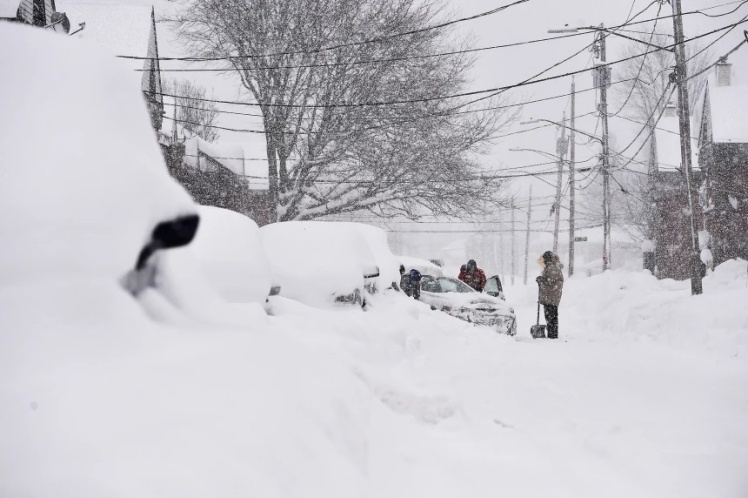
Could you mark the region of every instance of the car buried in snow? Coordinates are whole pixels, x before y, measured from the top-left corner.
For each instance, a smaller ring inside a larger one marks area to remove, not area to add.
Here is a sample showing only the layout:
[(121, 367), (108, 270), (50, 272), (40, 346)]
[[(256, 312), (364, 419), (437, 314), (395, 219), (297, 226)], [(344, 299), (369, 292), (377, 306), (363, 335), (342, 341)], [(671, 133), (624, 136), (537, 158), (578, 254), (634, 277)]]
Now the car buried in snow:
[(420, 300), (429, 305), (434, 310), (438, 310), (465, 321), (478, 325), (490, 327), (498, 332), (513, 336), (517, 331), (516, 316), (513, 309), (505, 301), (499, 276), (493, 276), (489, 278), (483, 293), (478, 292), (460, 280), (448, 277), (427, 275), (422, 274)]
[(268, 262), (273, 281), (280, 289), (279, 296), (289, 298), (311, 306), (324, 308), (351, 305), (366, 306), (368, 296), (377, 292), (380, 273), (378, 261), (367, 238), (354, 223), (318, 221), (286, 221), (265, 225), (259, 229), (260, 237)]

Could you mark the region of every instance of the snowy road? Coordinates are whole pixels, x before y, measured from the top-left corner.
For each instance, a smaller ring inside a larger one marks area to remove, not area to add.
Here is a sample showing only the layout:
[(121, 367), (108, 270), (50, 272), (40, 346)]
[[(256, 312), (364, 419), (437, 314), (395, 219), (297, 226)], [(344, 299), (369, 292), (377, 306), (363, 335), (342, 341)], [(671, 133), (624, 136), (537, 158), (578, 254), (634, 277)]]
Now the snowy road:
[[(445, 347), (439, 361), (435, 351), (430, 351), (432, 370), (420, 369), (419, 384), (434, 392), (451, 393), (451, 401), (462, 411), (460, 421), (436, 436), (445, 439), (442, 449), (447, 456), (438, 475), (449, 479), (455, 490), (468, 485), (470, 496), (491, 496), (487, 490), (511, 491), (514, 496), (540, 496), (551, 491), (554, 496), (582, 496), (661, 497), (746, 496), (748, 481), (744, 471), (748, 458), (748, 439), (744, 421), (748, 419), (748, 394), (745, 390), (748, 372), (744, 364), (683, 356), (660, 347), (642, 344), (604, 344), (572, 340), (566, 343), (530, 343), (471, 339), (461, 347)], [(462, 372), (457, 375), (439, 375), (437, 371)]]
[[(533, 287), (517, 286), (506, 291), (519, 316), (519, 337), (513, 338), (467, 324), (394, 292), (379, 297), (366, 314), (357, 309), (322, 311), (283, 299), (274, 301), (275, 316), (252, 318), (251, 325), (230, 330), (198, 325), (167, 326), (149, 323), (123, 292), (95, 285), (84, 295), (80, 284), (73, 297), (67, 286), (0, 293), (0, 442), (0, 496), (49, 496), (290, 497), (532, 497), (743, 498), (748, 495), (748, 352), (745, 266), (745, 262), (705, 280), (705, 296), (690, 297), (686, 285), (623, 272), (568, 282), (561, 308), (561, 341), (531, 340), (528, 329), (535, 316)], [(97, 303), (82, 310), (74, 305), (81, 302)], [(30, 317), (28, 309), (48, 310)]]
[[(704, 325), (719, 323), (708, 316), (725, 312), (719, 308), (697, 311), (703, 320), (690, 319), (684, 310), (694, 308), (685, 283), (661, 282), (624, 274), (603, 278), (575, 280), (568, 285), (566, 306), (562, 306), (561, 341), (531, 340), (528, 318), (535, 319), (534, 295), (532, 287), (509, 289), (521, 321), (518, 338), (494, 335), (490, 330), (449, 324), (437, 312), (419, 311), (417, 317), (422, 326), (401, 331), (375, 310), (367, 316), (367, 330), (375, 329), (375, 336), (343, 330), (341, 324), (329, 323), (321, 328), (358, 340), (355, 364), (368, 364), (365, 377), (389, 413), (373, 412), (369, 435), (372, 496), (497, 496), (507, 491), (511, 496), (628, 497), (748, 497), (748, 389), (748, 369), (743, 338)], [(706, 306), (718, 299), (732, 314), (733, 324), (746, 323), (746, 313), (736, 309), (731, 292), (744, 299), (740, 286), (728, 286), (706, 298)], [(608, 323), (608, 317), (625, 314), (621, 307), (638, 314), (627, 323)], [(656, 330), (619, 332), (620, 327), (634, 327), (650, 323)], [(669, 319), (676, 330), (664, 330), (659, 320)], [(623, 298), (595, 287), (618, 288)], [(642, 303), (657, 304), (655, 316)], [(389, 338), (390, 349), (382, 349), (382, 336)], [(618, 300), (618, 309), (607, 301)]]

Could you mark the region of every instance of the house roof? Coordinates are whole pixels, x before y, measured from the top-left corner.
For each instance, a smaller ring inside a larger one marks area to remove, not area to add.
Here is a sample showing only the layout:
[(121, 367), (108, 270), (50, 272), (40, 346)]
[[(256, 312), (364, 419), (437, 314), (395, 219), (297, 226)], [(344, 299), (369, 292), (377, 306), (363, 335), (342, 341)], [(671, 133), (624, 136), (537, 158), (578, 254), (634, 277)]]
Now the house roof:
[(239, 145), (235, 145), (212, 143), (195, 136), (190, 138), (185, 141), (185, 156), (184, 163), (192, 167), (197, 167), (197, 154), (201, 153), (211, 158), (235, 174), (240, 175), (245, 175), (244, 164), (244, 149)]
[[(701, 136), (702, 133), (711, 131), (711, 140), (715, 143), (748, 143), (748, 84), (744, 83), (733, 73), (731, 86), (718, 86), (715, 72), (710, 73), (704, 89), (700, 95), (694, 110), (694, 120), (697, 127), (694, 131), (699, 137), (700, 141), (710, 138)], [(702, 124), (706, 118), (711, 128), (702, 129)]]
[(723, 86), (709, 85), (709, 93), (713, 142), (718, 143), (732, 142), (741, 143), (748, 143), (748, 86)]

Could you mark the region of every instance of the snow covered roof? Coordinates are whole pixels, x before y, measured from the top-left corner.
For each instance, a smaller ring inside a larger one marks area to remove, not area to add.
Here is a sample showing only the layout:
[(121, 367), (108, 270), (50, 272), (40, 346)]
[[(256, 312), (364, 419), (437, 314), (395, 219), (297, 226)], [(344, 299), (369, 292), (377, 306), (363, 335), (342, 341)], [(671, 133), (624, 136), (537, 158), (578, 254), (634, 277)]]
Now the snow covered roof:
[[(694, 110), (694, 119), (696, 126), (694, 133), (702, 140), (710, 138), (701, 136), (702, 131), (711, 132), (711, 140), (716, 143), (748, 143), (748, 85), (733, 76), (729, 77), (731, 84), (719, 86), (716, 75), (713, 71), (709, 76), (703, 92), (700, 96)], [(701, 125), (704, 119), (709, 119), (710, 129), (702, 130)], [(720, 68), (731, 73), (732, 69), (728, 64)]]
[(223, 166), (237, 175), (243, 176), (246, 174), (244, 168), (244, 150), (241, 145), (221, 144), (208, 142), (196, 136), (185, 140), (185, 154), (184, 163), (194, 168), (198, 168), (198, 154), (201, 153), (213, 159)]
[(712, 122), (713, 141), (721, 143), (727, 142), (748, 143), (748, 86), (714, 86), (710, 85), (708, 95), (710, 99), (710, 107)]
[(209, 157), (237, 175), (245, 177), (251, 190), (264, 190), (268, 189), (267, 166), (264, 161), (245, 161), (245, 144), (225, 142), (217, 143), (208, 142), (196, 136), (185, 140), (185, 154), (184, 163), (193, 168), (198, 168), (198, 155), (201, 154)]

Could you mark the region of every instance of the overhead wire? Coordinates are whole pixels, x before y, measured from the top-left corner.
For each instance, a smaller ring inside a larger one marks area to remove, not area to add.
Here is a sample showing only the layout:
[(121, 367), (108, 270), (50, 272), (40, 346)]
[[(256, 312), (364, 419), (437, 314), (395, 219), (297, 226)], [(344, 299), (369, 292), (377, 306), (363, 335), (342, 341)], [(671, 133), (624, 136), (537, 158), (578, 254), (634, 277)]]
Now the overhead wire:
[[(564, 78), (569, 76), (588, 72), (592, 68), (586, 68), (572, 71), (557, 75), (517, 83), (488, 89), (457, 93), (456, 94), (410, 99), (383, 101), (323, 104), (285, 104), (227, 101), (226, 100), (193, 98), (193, 100), (236, 105), (255, 106), (309, 108), (353, 107), (394, 105), (437, 101), (488, 93), (495, 94), (502, 91)], [(676, 45), (671, 45), (621, 59), (604, 63), (600, 65), (610, 66), (638, 58), (654, 51), (670, 48)], [(746, 21), (742, 20), (737, 23), (730, 24), (703, 34), (697, 35), (683, 42), (684, 43), (704, 37), (726, 29), (730, 29)], [(162, 92), (152, 92), (153, 95), (175, 97), (175, 95)], [(458, 105), (463, 107), (477, 101)], [(573, 55), (578, 55), (581, 51)]]
[[(632, 83), (631, 87), (627, 96), (623, 103), (618, 110), (612, 114), (609, 114), (608, 117), (617, 115), (625, 108), (634, 92), (636, 86), (640, 79), (641, 74), (646, 64), (647, 58), (646, 54), (642, 59), (641, 63), (637, 72), (634, 83)], [(651, 31), (648, 44), (652, 44), (657, 27), (657, 20), (656, 20)], [(656, 18), (660, 16), (662, 5), (660, 2), (658, 9)]]
[[(354, 42), (324, 48), (305, 51), (291, 51), (262, 54), (251, 54), (240, 56), (205, 57), (191, 56), (179, 57), (165, 56), (155, 57), (128, 55), (117, 55), (118, 58), (133, 60), (149, 60), (170, 61), (197, 62), (225, 61), (239, 59), (259, 58), (292, 55), (301, 55), (315, 53), (356, 45), (381, 41), (381, 39), (373, 39), (368, 41)], [(474, 49), (468, 49), (440, 54), (422, 55), (415, 56), (414, 58), (453, 55), (460, 53), (467, 53), (526, 45), (586, 35), (585, 31), (566, 33), (562, 35), (535, 39)], [(625, 23), (607, 28), (608, 31), (618, 30), (627, 26), (649, 23), (658, 19), (672, 18), (674, 15), (663, 16), (637, 21), (633, 21), (642, 11)], [(711, 7), (698, 10), (683, 12), (683, 16), (698, 14), (703, 14), (702, 10), (709, 10), (717, 7)], [(393, 62), (382, 59), (378, 60), (361, 61), (361, 63)], [(748, 0), (741, 0), (739, 8), (744, 4), (748, 3)], [(658, 2), (654, 0), (645, 10)], [(728, 14), (721, 14), (713, 17), (720, 17)], [(402, 34), (396, 34), (390, 36), (405, 36)], [(465, 18), (456, 22), (472, 19)], [(437, 29), (437, 26), (425, 29)], [(300, 68), (305, 66), (293, 66)]]
[[(303, 55), (314, 54), (331, 51), (338, 49), (374, 43), (378, 43), (392, 39), (411, 35), (443, 28), (449, 26), (460, 23), (473, 20), (495, 14), (517, 5), (531, 1), (529, 0), (516, 0), (516, 1), (481, 13), (421, 28), (358, 41), (354, 41), (308, 50), (278, 52), (269, 54), (254, 54), (218, 57), (159, 57), (158, 60), (176, 60), (201, 62), (215, 60), (228, 60), (254, 58), (286, 56), (289, 55)], [(117, 57), (128, 59), (139, 60), (150, 60), (156, 58), (150, 57), (145, 57), (121, 55)]]

